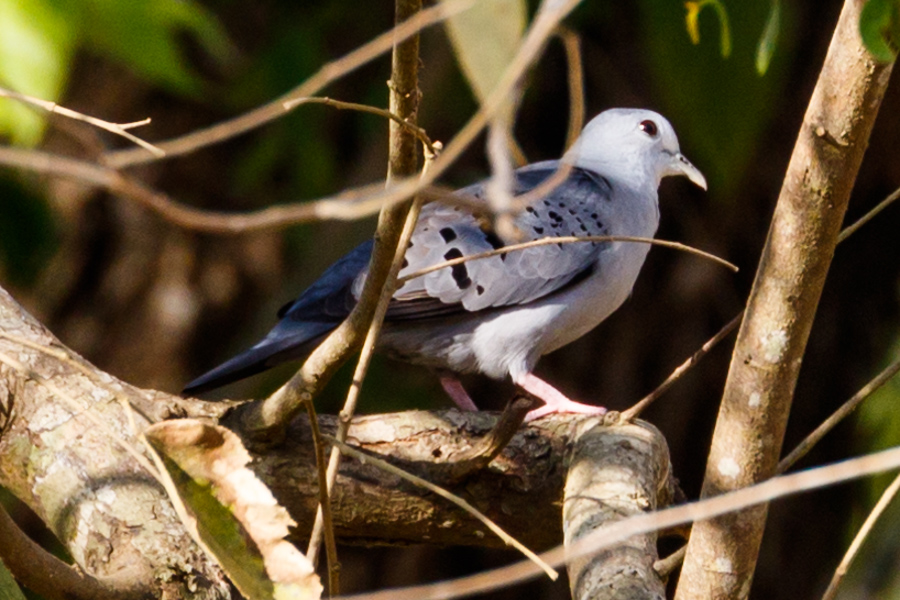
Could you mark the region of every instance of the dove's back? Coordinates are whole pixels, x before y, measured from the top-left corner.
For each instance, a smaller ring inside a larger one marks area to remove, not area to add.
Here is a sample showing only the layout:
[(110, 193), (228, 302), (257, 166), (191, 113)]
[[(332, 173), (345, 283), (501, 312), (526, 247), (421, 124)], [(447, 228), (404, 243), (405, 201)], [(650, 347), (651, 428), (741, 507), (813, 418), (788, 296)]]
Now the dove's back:
[[(596, 242), (539, 246), (445, 268), (407, 282), (393, 295), (379, 349), (399, 359), (453, 372), (482, 372), (498, 379), (513, 371), (531, 367), (541, 355), (576, 339), (595, 326), (619, 306), (632, 287), (648, 247), (644, 245)], [(279, 311), (280, 321), (260, 343), (186, 385), (184, 393), (197, 394), (260, 372), (286, 361), (304, 357), (351, 312), (363, 287), (373, 244), (368, 240), (337, 262), (297, 299)], [(615, 190), (609, 178), (585, 169), (572, 168), (568, 178), (545, 196), (534, 201), (515, 220), (527, 240), (550, 236), (625, 235), (653, 236), (658, 220), (655, 192), (626, 210), (629, 194)], [(405, 257), (402, 276), (453, 258), (491, 250), (504, 245), (496, 236), (484, 230), (477, 219), (465, 209), (436, 202), (425, 206)], [(554, 174), (560, 165), (559, 161), (546, 161), (517, 170), (514, 195), (528, 193)], [(471, 197), (483, 198), (484, 188), (481, 183), (458, 192)]]

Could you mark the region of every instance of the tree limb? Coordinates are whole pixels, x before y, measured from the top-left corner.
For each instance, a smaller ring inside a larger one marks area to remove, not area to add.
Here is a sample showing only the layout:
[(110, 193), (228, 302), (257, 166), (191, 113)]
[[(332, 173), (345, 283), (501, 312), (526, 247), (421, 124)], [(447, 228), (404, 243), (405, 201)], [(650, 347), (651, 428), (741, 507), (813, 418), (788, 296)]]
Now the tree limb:
[[(656, 509), (669, 503), (672, 483), (666, 442), (661, 433), (650, 424), (642, 423), (611, 428), (589, 426), (577, 437), (566, 481), (563, 514), (563, 527), (567, 547), (608, 523)], [(582, 557), (569, 562), (568, 571), (573, 600), (587, 600), (597, 598), (612, 600), (665, 599), (665, 584), (653, 567), (658, 558), (656, 547), (657, 533), (633, 536), (621, 544), (597, 554)]]
[[(195, 597), (230, 598), (232, 589), (216, 564), (194, 545), (156, 481), (122, 445), (140, 448), (132, 423), (141, 428), (148, 423), (144, 413), (156, 418), (189, 412), (181, 401), (155, 392), (139, 390), (96, 370), (90, 376), (74, 365), (87, 366), (75, 354), (63, 349), (68, 360), (58, 354), (60, 344), (4, 291), (0, 289), (0, 329), (52, 351), (46, 352), (0, 337), (0, 348), (28, 368), (26, 372), (0, 364), (0, 405), (4, 416), (0, 436), (0, 483), (23, 501), (47, 524), (86, 573), (114, 591), (131, 595), (185, 597), (190, 589), (198, 590)], [(59, 389), (80, 400), (84, 408), (77, 410), (57, 397), (41, 380), (49, 380)], [(98, 428), (85, 414), (92, 414), (107, 426)], [(200, 414), (213, 415), (196, 404)], [(143, 408), (132, 412), (130, 405)], [(118, 437), (110, 440), (110, 431)]]
[[(703, 496), (711, 496), (750, 485), (773, 475), (778, 461), (799, 368), (850, 195), (891, 71), (891, 64), (878, 64), (862, 45), (859, 34), (859, 16), (864, 0), (846, 0), (791, 158), (735, 348), (706, 469)], [(699, 598), (745, 598), (749, 592), (766, 518), (766, 507), (762, 507), (700, 523), (693, 530), (676, 597), (680, 600)]]

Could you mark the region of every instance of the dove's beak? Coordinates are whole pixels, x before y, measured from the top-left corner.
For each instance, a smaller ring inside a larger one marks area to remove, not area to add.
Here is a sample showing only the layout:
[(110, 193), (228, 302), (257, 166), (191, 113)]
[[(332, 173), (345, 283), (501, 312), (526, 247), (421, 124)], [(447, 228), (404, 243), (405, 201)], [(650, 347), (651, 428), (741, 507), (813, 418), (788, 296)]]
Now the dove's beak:
[(670, 164), (670, 174), (675, 175), (684, 175), (692, 182), (704, 190), (707, 190), (707, 183), (703, 174), (680, 152), (672, 153), (672, 160)]

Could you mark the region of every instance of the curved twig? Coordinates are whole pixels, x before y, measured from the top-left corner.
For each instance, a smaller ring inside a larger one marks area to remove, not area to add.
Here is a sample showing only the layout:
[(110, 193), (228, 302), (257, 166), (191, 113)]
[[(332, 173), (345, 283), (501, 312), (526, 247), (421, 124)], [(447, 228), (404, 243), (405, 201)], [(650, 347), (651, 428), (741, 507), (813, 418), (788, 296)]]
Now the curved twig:
[(321, 104), (333, 107), (339, 110), (349, 110), (371, 114), (391, 120), (413, 133), (427, 149), (430, 154), (435, 155), (437, 152), (431, 139), (423, 128), (405, 120), (400, 116), (388, 110), (369, 105), (336, 100), (328, 97), (314, 97), (298, 98), (284, 102), (285, 109), (290, 110), (302, 104)]
[(619, 242), (642, 243), (661, 246), (682, 251), (702, 257), (724, 266), (735, 272), (739, 270), (737, 266), (719, 257), (693, 247), (676, 242), (636, 236), (562, 236), (558, 237), (548, 237), (512, 245), (493, 250), (465, 256), (445, 261), (403, 276), (397, 280), (402, 283), (441, 269), (450, 267), (470, 261), (483, 259), (533, 247), (557, 244), (563, 244), (585, 242)]
[[(310, 78), (281, 97), (237, 117), (197, 131), (158, 144), (166, 153), (167, 157), (179, 156), (231, 138), (263, 125), (288, 113), (283, 103), (299, 98), (312, 96), (332, 82), (346, 75), (388, 51), (396, 44), (414, 35), (423, 29), (440, 22), (470, 7), (475, 0), (445, 0), (421, 12), (339, 59), (326, 64)], [(156, 158), (143, 152), (130, 150), (107, 153), (104, 163), (112, 167), (121, 168), (149, 162)]]

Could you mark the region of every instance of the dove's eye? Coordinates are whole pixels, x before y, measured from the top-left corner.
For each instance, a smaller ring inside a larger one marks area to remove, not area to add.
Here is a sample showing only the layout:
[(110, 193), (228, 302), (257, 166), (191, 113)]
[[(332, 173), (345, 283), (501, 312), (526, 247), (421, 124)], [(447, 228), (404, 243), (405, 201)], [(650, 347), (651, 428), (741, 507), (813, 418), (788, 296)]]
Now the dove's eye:
[(656, 137), (658, 133), (658, 127), (654, 121), (650, 120), (644, 120), (639, 124), (639, 128), (644, 132), (651, 137)]

